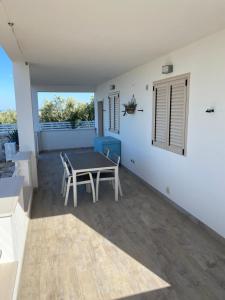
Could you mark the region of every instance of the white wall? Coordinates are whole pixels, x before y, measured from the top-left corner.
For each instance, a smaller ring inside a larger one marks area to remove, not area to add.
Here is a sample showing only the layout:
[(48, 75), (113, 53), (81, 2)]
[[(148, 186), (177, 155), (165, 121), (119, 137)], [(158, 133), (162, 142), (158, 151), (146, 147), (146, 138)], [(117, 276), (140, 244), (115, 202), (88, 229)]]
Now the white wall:
[(87, 128), (83, 129), (73, 129), (59, 130), (55, 130), (41, 131), (39, 134), (39, 150), (42, 151), (47, 150), (47, 151), (51, 150), (64, 149), (78, 148), (85, 147), (93, 147), (94, 140), (95, 134), (95, 128), (85, 129)]
[[(121, 103), (121, 110), (123, 110), (122, 103), (128, 102), (134, 93), (138, 104), (138, 109), (144, 109), (144, 112), (137, 112), (133, 115), (120, 116), (120, 135), (113, 135), (122, 141), (122, 163), (158, 190), (220, 234), (225, 237), (225, 30), (209, 37), (150, 62), (97, 87), (95, 95), (96, 102), (104, 99), (105, 110), (108, 110), (108, 96), (110, 84), (116, 84), (116, 90), (120, 91)], [(160, 149), (151, 145), (152, 113), (152, 81), (190, 72), (190, 89), (187, 146), (187, 155), (183, 156)], [(175, 71), (169, 75), (161, 75), (161, 65), (172, 63)], [(105, 135), (111, 135), (108, 131), (108, 111), (104, 113), (105, 121)], [(215, 106), (215, 114), (210, 114), (205, 113), (206, 108)], [(149, 86), (149, 90), (144, 89), (147, 83)], [(131, 159), (135, 160), (135, 164), (131, 164)], [(170, 193), (165, 193), (168, 186)]]

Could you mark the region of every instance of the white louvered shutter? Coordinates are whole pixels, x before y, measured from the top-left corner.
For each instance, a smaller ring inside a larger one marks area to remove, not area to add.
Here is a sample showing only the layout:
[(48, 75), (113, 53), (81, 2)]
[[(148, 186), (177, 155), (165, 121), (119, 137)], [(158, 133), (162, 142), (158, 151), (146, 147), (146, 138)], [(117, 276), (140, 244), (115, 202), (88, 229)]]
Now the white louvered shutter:
[(154, 95), (153, 116), (153, 139), (152, 143), (157, 146), (164, 148), (168, 147), (167, 146), (168, 121), (168, 83), (162, 84), (159, 83), (154, 86)]
[(116, 94), (114, 97), (114, 131), (117, 133), (119, 133), (120, 127), (120, 101), (119, 94)]
[(169, 150), (176, 153), (184, 155), (186, 147), (186, 139), (187, 117), (187, 107), (189, 79), (189, 74), (178, 76), (168, 79), (155, 82), (153, 88), (154, 93), (153, 96), (153, 121), (152, 144), (161, 148)]
[(114, 100), (113, 96), (109, 96), (109, 130), (112, 131), (114, 130)]
[(109, 130), (116, 133), (119, 133), (120, 125), (120, 102), (119, 93), (114, 93), (108, 97), (109, 101)]
[(170, 86), (169, 115), (169, 139), (168, 146), (171, 151), (181, 154), (184, 154), (185, 148), (185, 139), (186, 119), (187, 85), (187, 78), (171, 81)]

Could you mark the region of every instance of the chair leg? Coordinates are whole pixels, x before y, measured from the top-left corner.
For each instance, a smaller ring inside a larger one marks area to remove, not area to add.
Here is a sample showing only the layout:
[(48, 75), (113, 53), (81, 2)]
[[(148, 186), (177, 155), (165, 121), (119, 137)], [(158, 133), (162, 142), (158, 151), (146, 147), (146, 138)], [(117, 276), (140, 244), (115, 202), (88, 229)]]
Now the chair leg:
[(67, 206), (69, 194), (71, 183), (71, 179), (69, 176), (68, 180), (66, 190), (65, 200), (64, 205)]
[(92, 191), (93, 203), (97, 202), (96, 201), (95, 190), (93, 178), (91, 174), (90, 175), (91, 179), (90, 177), (91, 181), (91, 187)]
[(115, 172), (114, 178), (115, 178), (114, 182), (115, 186), (115, 201), (118, 201), (118, 195), (119, 187), (118, 189), (119, 183), (118, 185), (119, 180), (118, 167), (119, 166), (116, 167), (114, 172)]
[(115, 190), (115, 184), (113, 179), (111, 182), (111, 183), (114, 190)]
[(77, 207), (77, 175), (73, 170), (73, 195), (74, 207)]
[(64, 170), (63, 174), (61, 188), (61, 193), (62, 195), (64, 191), (65, 181), (65, 172)]
[(62, 192), (63, 197), (65, 197), (67, 186), (66, 180), (65, 179), (63, 190), (63, 194)]
[(100, 200), (99, 199), (99, 186), (100, 172), (97, 173), (96, 182), (96, 201)]
[(122, 187), (121, 186), (120, 179), (118, 176), (118, 185), (121, 198), (123, 195)]

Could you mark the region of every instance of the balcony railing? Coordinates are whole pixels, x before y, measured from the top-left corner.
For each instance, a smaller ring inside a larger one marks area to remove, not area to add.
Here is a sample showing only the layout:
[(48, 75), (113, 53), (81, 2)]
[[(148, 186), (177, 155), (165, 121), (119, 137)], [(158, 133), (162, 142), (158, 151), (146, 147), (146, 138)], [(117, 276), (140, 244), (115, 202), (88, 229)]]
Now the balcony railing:
[[(55, 130), (75, 129), (95, 128), (95, 122), (93, 121), (80, 121), (78, 122), (50, 122), (40, 123), (40, 131)], [(0, 124), (0, 135), (7, 135), (9, 132), (14, 130), (17, 129), (17, 125), (15, 124)]]
[(81, 129), (90, 128), (94, 128), (95, 124), (95, 122), (93, 121), (80, 121), (76, 123), (70, 122), (50, 122), (40, 123), (40, 129), (41, 131), (50, 130), (57, 130), (74, 129)]
[(0, 124), (0, 135), (6, 135), (11, 131), (15, 130), (17, 127), (17, 125), (15, 124)]

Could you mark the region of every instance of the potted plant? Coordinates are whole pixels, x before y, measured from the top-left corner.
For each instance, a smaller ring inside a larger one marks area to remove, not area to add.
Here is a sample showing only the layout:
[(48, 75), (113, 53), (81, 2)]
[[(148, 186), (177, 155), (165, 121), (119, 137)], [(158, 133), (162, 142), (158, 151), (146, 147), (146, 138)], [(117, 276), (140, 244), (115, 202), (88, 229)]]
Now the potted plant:
[(130, 114), (134, 114), (137, 106), (136, 101), (134, 95), (133, 95), (131, 100), (126, 104), (124, 104), (125, 110), (124, 116), (126, 113)]
[(16, 130), (12, 130), (14, 131), (9, 132), (7, 138), (8, 136), (8, 143), (7, 141), (4, 145), (5, 149), (5, 153), (6, 161), (12, 160), (13, 157), (16, 153), (16, 147), (18, 146), (19, 142), (18, 135), (18, 131)]

